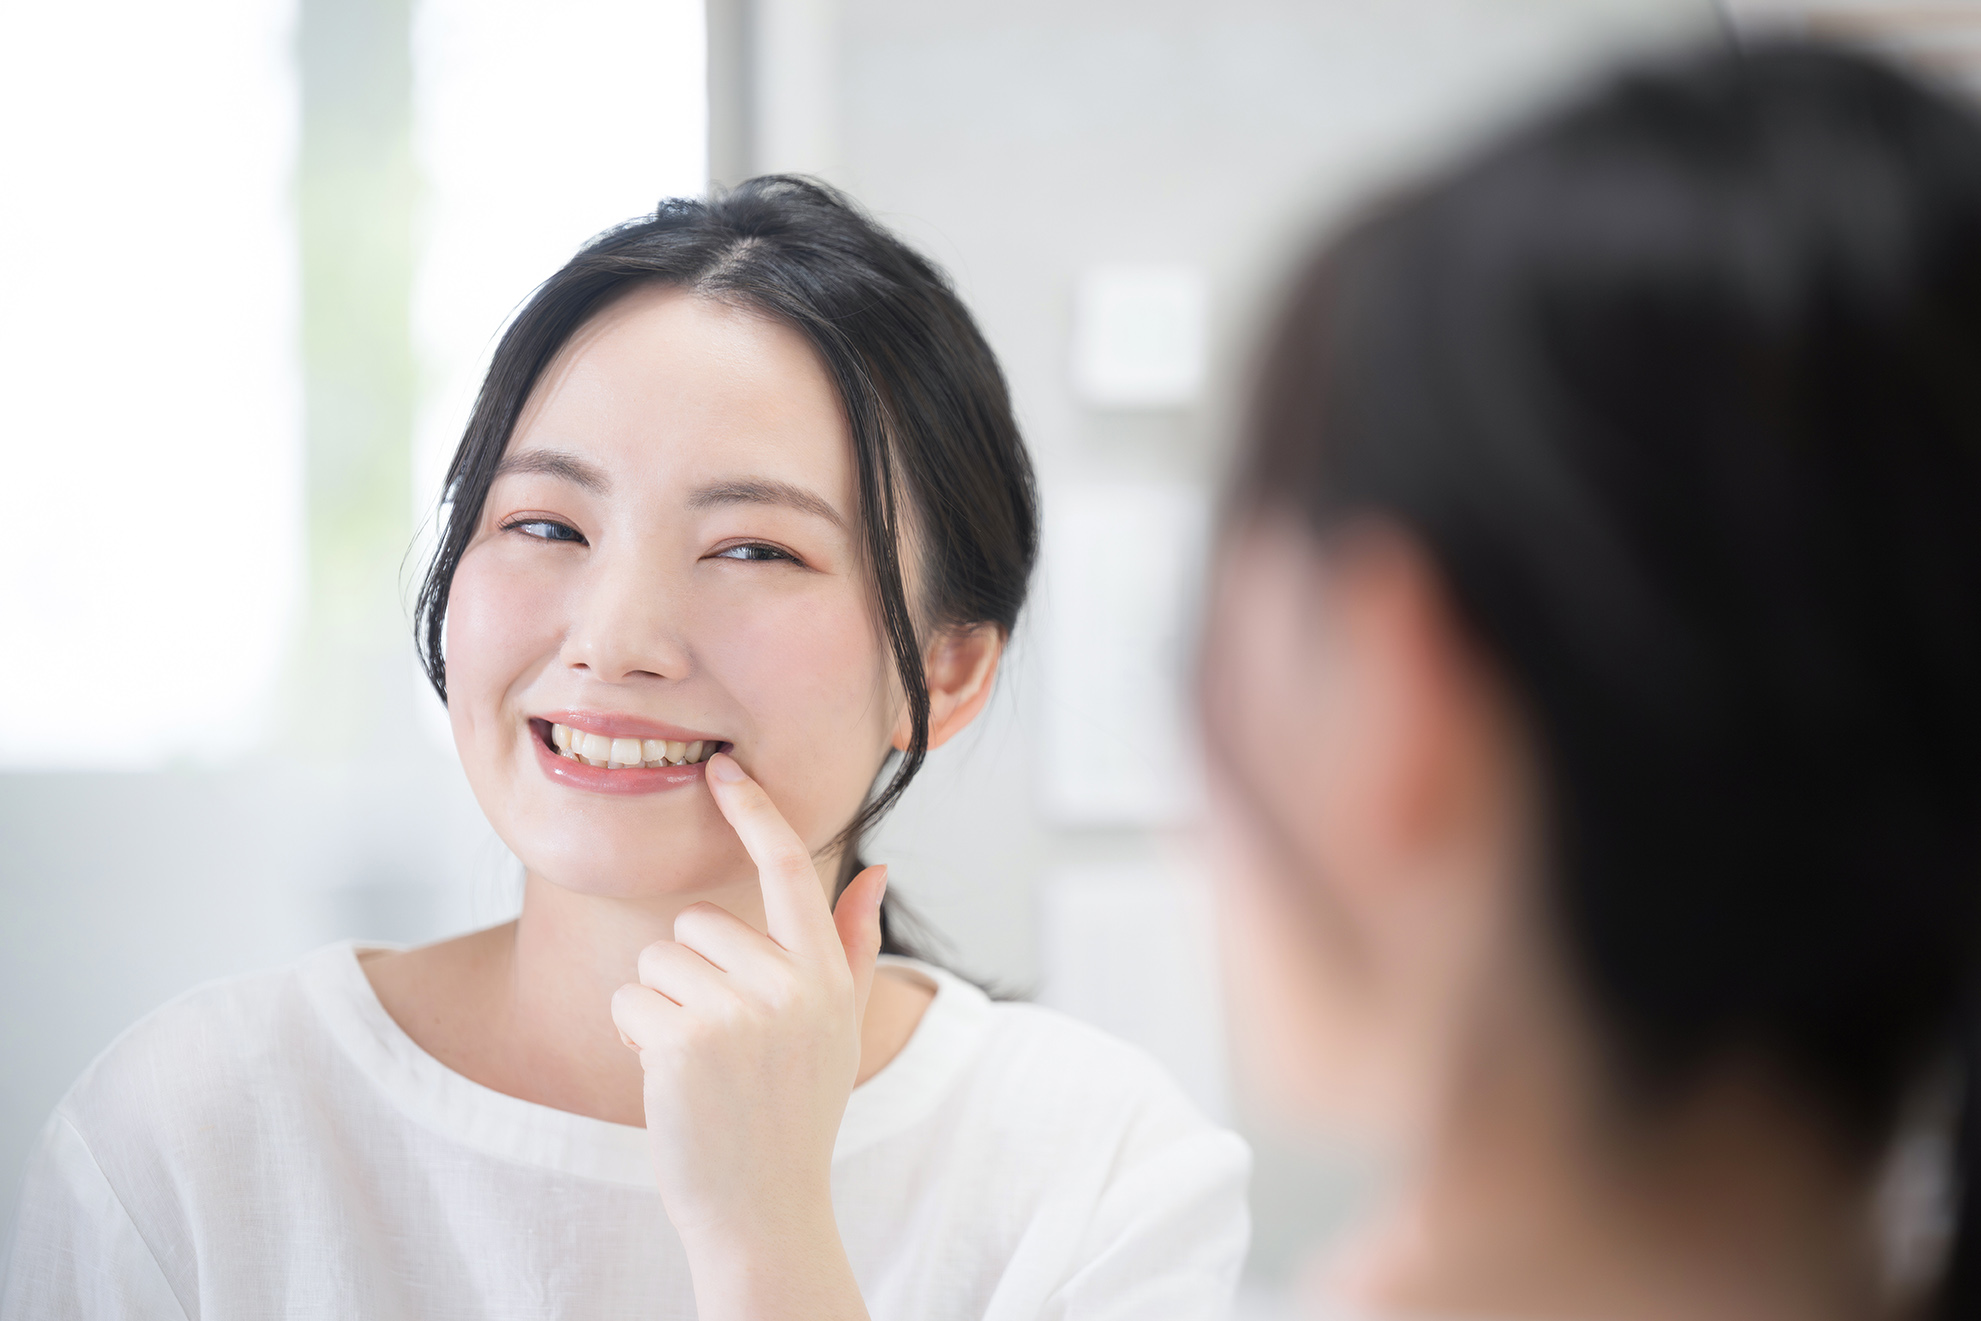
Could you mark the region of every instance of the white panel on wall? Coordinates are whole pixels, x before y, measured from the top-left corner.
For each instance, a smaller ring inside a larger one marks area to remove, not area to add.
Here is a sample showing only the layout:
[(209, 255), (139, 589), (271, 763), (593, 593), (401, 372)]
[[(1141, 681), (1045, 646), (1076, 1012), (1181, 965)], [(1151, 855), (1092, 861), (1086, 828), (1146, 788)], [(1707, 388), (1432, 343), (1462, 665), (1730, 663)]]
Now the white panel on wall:
[(251, 744), (261, 731), (297, 611), (302, 570), (302, 444), (297, 312), (299, 283), (291, 199), (299, 120), (292, 0), (218, 0), (190, 7), (107, 0), (101, 3), (11, 5), (0, 52), (0, 169), (8, 200), (0, 212), (0, 456), (10, 493), (8, 554), (0, 560), (0, 767), (139, 770), (179, 758), (217, 759)]
[(1081, 276), (1076, 288), (1072, 369), (1075, 388), (1086, 403), (1101, 408), (1148, 409), (1181, 407), (1195, 401), (1203, 387), (1207, 358), (1208, 281), (1204, 273), (1193, 267), (1165, 265), (1110, 265), (1090, 269)]
[(1041, 1003), (1079, 1018), (1147, 1050), (1165, 1065), (1195, 1102), (1215, 1119), (1230, 1120), (1230, 1088), (1212, 894), (1206, 881), (1165, 865), (1112, 864), (1062, 869), (1048, 877), (1040, 892)]
[(1045, 673), (1040, 786), (1046, 813), (1061, 825), (1156, 826), (1190, 818), (1202, 801), (1202, 781), (1185, 691), (1193, 663), (1194, 623), (1209, 529), (1209, 496), (1202, 487), (1177, 483), (1125, 483), (1063, 489), (1049, 493), (1038, 612)]

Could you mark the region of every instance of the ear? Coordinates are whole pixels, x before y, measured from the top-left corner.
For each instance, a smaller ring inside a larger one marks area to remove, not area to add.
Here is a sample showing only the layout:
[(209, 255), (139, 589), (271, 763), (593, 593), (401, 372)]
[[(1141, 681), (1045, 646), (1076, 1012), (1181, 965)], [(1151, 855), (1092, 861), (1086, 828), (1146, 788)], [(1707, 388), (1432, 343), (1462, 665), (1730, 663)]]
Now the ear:
[(1342, 782), (1354, 778), (1356, 767), (1368, 783), (1369, 797), (1357, 807), (1368, 828), (1387, 832), (1392, 848), (1431, 857), (1463, 837), (1471, 845), (1504, 803), (1498, 801), (1511, 769), (1504, 702), (1491, 670), (1460, 621), (1441, 575), (1418, 540), (1390, 528), (1375, 527), (1346, 536), (1331, 555), (1327, 573), (1334, 602), (1333, 624), (1343, 646), (1356, 703), (1339, 721), (1349, 729), (1341, 750), (1352, 762), (1336, 769)]
[[(930, 699), (928, 744), (931, 749), (939, 747), (968, 725), (980, 712), (988, 700), (1005, 641), (1002, 632), (994, 625), (986, 624), (942, 631), (925, 652), (924, 671)], [(913, 735), (910, 714), (904, 710), (892, 737), (892, 747), (905, 752)]]
[(1221, 579), (1219, 624), (1213, 638), (1220, 676), (1206, 706), (1223, 746), (1287, 830), (1309, 871), (1332, 876), (1332, 889), (1344, 895), (1400, 874), (1399, 864), (1438, 845), (1469, 812), (1481, 770), (1483, 689), (1475, 659), (1429, 554), (1404, 530), (1373, 522), (1338, 530), (1324, 550), (1303, 530), (1268, 522), (1237, 542)]

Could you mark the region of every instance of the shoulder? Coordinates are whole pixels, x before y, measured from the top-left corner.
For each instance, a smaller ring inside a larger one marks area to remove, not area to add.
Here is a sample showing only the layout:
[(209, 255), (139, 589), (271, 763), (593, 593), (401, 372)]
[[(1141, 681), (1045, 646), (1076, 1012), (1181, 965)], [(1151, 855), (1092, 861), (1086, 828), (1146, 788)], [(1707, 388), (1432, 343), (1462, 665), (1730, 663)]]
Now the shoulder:
[(1011, 1269), (1042, 1284), (1040, 1308), (1056, 1315), (1097, 1315), (1117, 1310), (1123, 1298), (1163, 1296), (1165, 1315), (1210, 1316), (1225, 1310), (1250, 1238), (1247, 1195), (1252, 1155), (1242, 1139), (1203, 1113), (1164, 1067), (1147, 1052), (1067, 1015), (1033, 1004), (989, 1001), (977, 993), (979, 1029), (967, 1070), (949, 1108), (948, 1161), (977, 1161), (974, 1187), (998, 1189), (997, 1203), (1018, 1213), (1024, 1224), (1009, 1230)]
[[(227, 979), (194, 988), (147, 1016), (121, 1035), (86, 1069), (57, 1106), (23, 1189), (21, 1219), (41, 1223), (38, 1241), (47, 1260), (126, 1261), (144, 1288), (155, 1293), (163, 1268), (181, 1293), (194, 1287), (186, 1271), (201, 1242), (235, 1241), (280, 1217), (295, 1198), (296, 1151), (337, 1126), (339, 1108), (353, 1095), (344, 1050), (328, 1028), (319, 1005), (361, 976), (348, 946), (336, 946), (283, 969)], [(43, 1270), (47, 1287), (69, 1296), (88, 1282)]]
[(1051, 1102), (1078, 1098), (1088, 1105), (1165, 1110), (1191, 1106), (1167, 1070), (1145, 1051), (1084, 1022), (1034, 1003), (997, 1001), (990, 1004), (984, 1049), (988, 1070), (1001, 1081), (1000, 1090), (1021, 1091)]
[(1124, 1158), (1179, 1144), (1197, 1146), (1212, 1160), (1243, 1172), (1250, 1164), (1245, 1143), (1201, 1112), (1162, 1064), (1145, 1051), (1058, 1011), (1026, 1002), (992, 1001), (975, 987), (937, 969), (931, 972), (941, 989), (930, 1015), (932, 1027), (970, 1041), (967, 1065), (959, 1072), (973, 1118), (1004, 1138), (1006, 1149), (1043, 1151), (1070, 1145), (1095, 1153), (1112, 1150)]
[(349, 947), (336, 945), (288, 967), (219, 980), (191, 989), (128, 1028), (83, 1072), (58, 1107), (58, 1112), (92, 1148), (131, 1140), (140, 1129), (164, 1136), (214, 1130), (229, 1113), (262, 1110), (276, 1094), (304, 1086), (311, 1067), (320, 1065), (325, 1036), (310, 983), (339, 958), (350, 960)]
[(59, 1113), (50, 1120), (26, 1163), (8, 1256), (0, 1267), (0, 1318), (55, 1317), (185, 1317), (185, 1312), (155, 1254), (145, 1241), (124, 1204), (72, 1126)]
[(1132, 1178), (1136, 1171), (1162, 1171), (1153, 1177), (1241, 1190), (1250, 1177), (1250, 1147), (1237, 1135), (1205, 1114), (1184, 1091), (1169, 1070), (1144, 1050), (1054, 1010), (1026, 1003), (995, 1003), (978, 1078), (979, 1099), (1010, 1137), (1027, 1141), (1048, 1134), (1107, 1163), (1111, 1183)]

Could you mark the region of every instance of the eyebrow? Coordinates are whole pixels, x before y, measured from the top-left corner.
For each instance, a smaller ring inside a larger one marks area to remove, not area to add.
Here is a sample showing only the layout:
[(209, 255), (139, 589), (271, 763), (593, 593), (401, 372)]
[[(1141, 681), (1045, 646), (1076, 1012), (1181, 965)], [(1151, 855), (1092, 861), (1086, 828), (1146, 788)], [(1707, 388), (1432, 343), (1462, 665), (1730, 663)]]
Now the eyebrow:
[(787, 507), (822, 518), (842, 530), (846, 527), (845, 520), (831, 504), (816, 494), (802, 487), (773, 479), (748, 478), (724, 482), (700, 488), (689, 497), (688, 508), (700, 510), (735, 504), (761, 504)]
[(529, 449), (508, 454), (499, 462), (494, 475), (498, 477), (515, 474), (536, 474), (560, 479), (595, 493), (605, 493), (611, 484), (603, 470), (576, 455), (553, 449)]

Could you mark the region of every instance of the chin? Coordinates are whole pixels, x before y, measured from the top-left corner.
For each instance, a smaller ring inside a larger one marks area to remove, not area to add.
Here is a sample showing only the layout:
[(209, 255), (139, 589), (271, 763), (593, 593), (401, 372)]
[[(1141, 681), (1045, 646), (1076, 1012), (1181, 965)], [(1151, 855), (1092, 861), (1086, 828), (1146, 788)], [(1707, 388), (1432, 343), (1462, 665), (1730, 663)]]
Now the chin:
[(755, 873), (746, 852), (702, 785), (681, 792), (632, 798), (576, 792), (563, 786), (526, 782), (500, 802), (483, 802), (486, 816), (500, 837), (532, 876), (570, 892), (627, 899), (709, 891), (753, 880)]
[(644, 831), (627, 838), (618, 832), (582, 830), (557, 838), (526, 841), (524, 848), (511, 847), (531, 875), (568, 892), (621, 899), (654, 898), (715, 890), (753, 881), (755, 875), (746, 855), (732, 835), (726, 840), (709, 838), (693, 839), (690, 830), (659, 835)]

